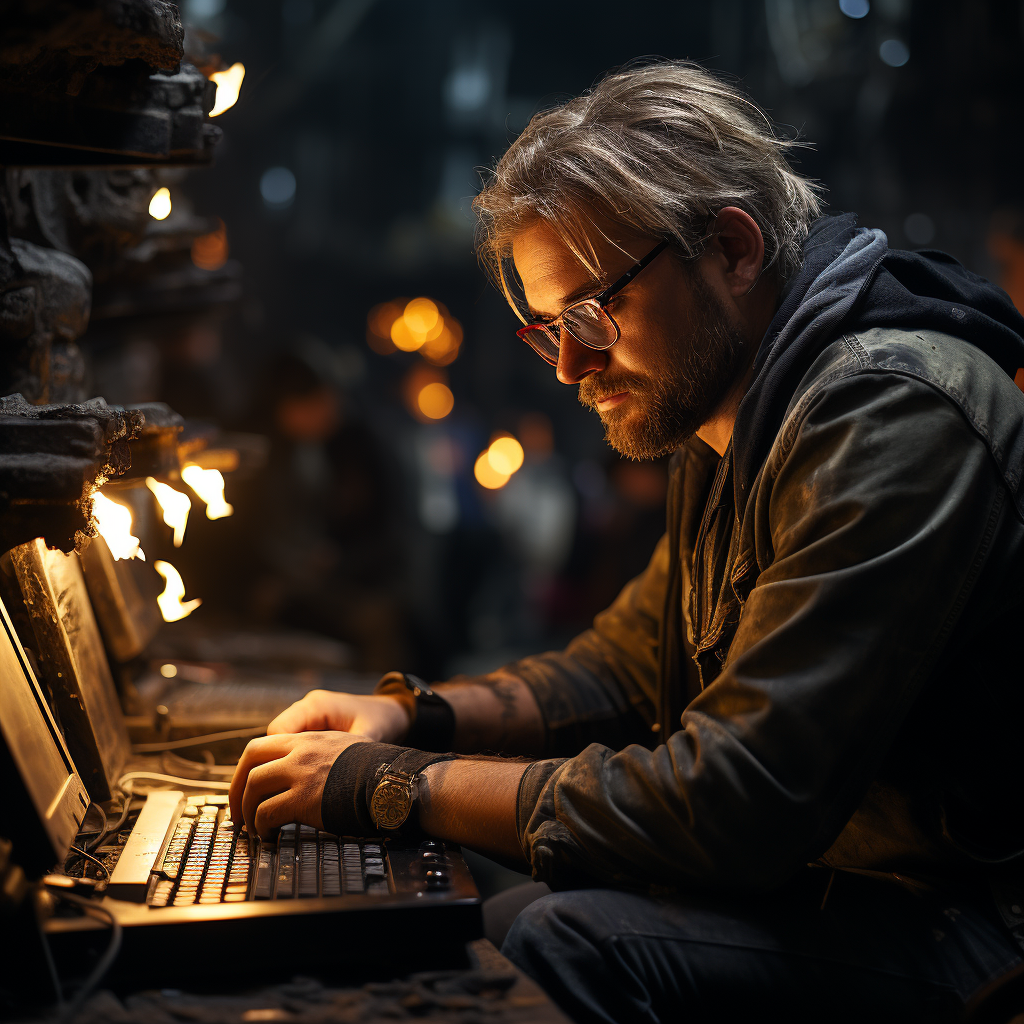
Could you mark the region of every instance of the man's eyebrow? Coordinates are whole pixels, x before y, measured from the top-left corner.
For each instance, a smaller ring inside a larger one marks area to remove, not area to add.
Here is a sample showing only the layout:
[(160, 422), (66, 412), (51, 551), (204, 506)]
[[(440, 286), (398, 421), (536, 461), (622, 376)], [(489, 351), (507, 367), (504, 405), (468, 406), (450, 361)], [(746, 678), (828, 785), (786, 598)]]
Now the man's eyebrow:
[[(567, 295), (563, 297), (562, 310), (580, 300), (600, 294), (608, 285), (602, 281), (586, 283)], [(555, 318), (539, 311), (528, 304), (528, 310), (531, 315), (537, 318), (550, 320)]]

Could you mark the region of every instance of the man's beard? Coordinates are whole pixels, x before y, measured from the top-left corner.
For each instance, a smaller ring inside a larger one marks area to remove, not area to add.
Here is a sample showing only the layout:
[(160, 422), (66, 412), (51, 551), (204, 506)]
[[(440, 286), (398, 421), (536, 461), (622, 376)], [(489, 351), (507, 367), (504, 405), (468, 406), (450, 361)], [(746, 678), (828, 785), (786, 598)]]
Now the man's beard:
[(649, 460), (671, 453), (689, 439), (710, 418), (736, 380), (743, 353), (743, 337), (729, 322), (724, 306), (708, 284), (696, 273), (691, 275), (692, 313), (689, 322), (681, 327), (678, 342), (664, 352), (645, 375), (595, 373), (579, 383), (578, 401), (597, 412), (600, 400), (625, 391), (631, 393), (623, 409), (613, 408), (601, 416), (608, 444), (630, 460)]

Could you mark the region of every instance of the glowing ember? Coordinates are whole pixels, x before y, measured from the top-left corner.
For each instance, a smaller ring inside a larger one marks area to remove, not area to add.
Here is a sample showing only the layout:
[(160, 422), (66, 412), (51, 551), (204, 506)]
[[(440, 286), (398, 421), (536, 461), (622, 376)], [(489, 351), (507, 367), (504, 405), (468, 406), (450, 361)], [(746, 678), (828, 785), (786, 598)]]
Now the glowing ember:
[(236, 104), (240, 89), (245, 73), (244, 65), (236, 62), (229, 68), (223, 71), (213, 73), (210, 78), (217, 86), (215, 104), (208, 115), (215, 118)]
[(139, 538), (132, 536), (132, 514), (129, 508), (108, 498), (97, 490), (93, 495), (92, 515), (96, 521), (99, 534), (104, 538), (115, 560), (137, 558), (145, 561), (145, 555), (141, 548)]
[(183, 540), (189, 512), (191, 508), (191, 502), (188, 496), (161, 482), (152, 477), (146, 477), (146, 484), (153, 493), (162, 511), (164, 523), (174, 531), (174, 547), (180, 547)]
[(170, 193), (168, 187), (161, 187), (153, 196), (150, 202), (148, 210), (150, 216), (157, 220), (163, 220), (167, 218), (171, 212), (172, 205)]
[(487, 451), (487, 459), (491, 467), (497, 472), (509, 477), (523, 465), (524, 453), (522, 446), (513, 436), (503, 436), (494, 440)]
[(234, 507), (225, 501), (224, 494), (225, 481), (221, 472), (215, 469), (205, 469), (195, 464), (188, 464), (181, 471), (182, 478), (206, 504), (206, 514), (208, 519), (213, 520), (232, 515)]
[(186, 591), (181, 577), (177, 570), (168, 562), (157, 560), (153, 563), (155, 568), (165, 580), (165, 588), (162, 594), (158, 596), (157, 600), (160, 611), (164, 621), (169, 622), (177, 621), (189, 615), (202, 604), (201, 599), (193, 599), (187, 602), (181, 601)]

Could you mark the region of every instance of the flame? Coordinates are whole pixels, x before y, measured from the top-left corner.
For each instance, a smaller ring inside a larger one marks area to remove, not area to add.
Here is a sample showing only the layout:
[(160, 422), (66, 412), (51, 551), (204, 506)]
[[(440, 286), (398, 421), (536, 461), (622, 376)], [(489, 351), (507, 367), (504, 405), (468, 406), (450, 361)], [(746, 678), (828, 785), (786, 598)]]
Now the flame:
[(145, 561), (145, 556), (138, 538), (132, 535), (132, 511), (121, 503), (113, 501), (97, 490), (93, 495), (92, 515), (96, 520), (99, 534), (104, 538), (115, 560), (137, 558)]
[(171, 212), (172, 206), (170, 193), (168, 187), (162, 187), (152, 196), (148, 210), (150, 216), (157, 220), (163, 220), (167, 218)]
[(197, 598), (184, 603), (181, 599), (184, 597), (185, 589), (181, 576), (171, 563), (160, 560), (154, 560), (154, 567), (165, 580), (165, 588), (162, 594), (158, 596), (157, 601), (163, 619), (167, 622), (177, 621), (191, 614), (203, 602)]
[(191, 502), (187, 495), (152, 477), (146, 477), (146, 484), (153, 493), (162, 511), (164, 523), (174, 530), (174, 547), (180, 547), (183, 540), (189, 512), (191, 508)]
[(182, 478), (206, 504), (206, 514), (208, 519), (213, 520), (232, 515), (234, 507), (225, 501), (224, 494), (225, 481), (221, 472), (215, 469), (205, 469), (194, 463), (185, 466), (181, 471)]
[(522, 465), (524, 460), (524, 451), (521, 444), (512, 436), (501, 436), (493, 441), (486, 452), (488, 462), (495, 472), (511, 477)]
[(241, 85), (245, 74), (245, 69), (243, 64), (237, 62), (227, 69), (211, 74), (210, 79), (216, 84), (217, 89), (214, 107), (210, 111), (209, 117), (216, 117), (230, 108), (237, 102)]
[(419, 392), (417, 396), (417, 405), (419, 409), (427, 418), (435, 420), (443, 419), (452, 411), (454, 404), (454, 397), (451, 391), (444, 383), (433, 382), (425, 385)]

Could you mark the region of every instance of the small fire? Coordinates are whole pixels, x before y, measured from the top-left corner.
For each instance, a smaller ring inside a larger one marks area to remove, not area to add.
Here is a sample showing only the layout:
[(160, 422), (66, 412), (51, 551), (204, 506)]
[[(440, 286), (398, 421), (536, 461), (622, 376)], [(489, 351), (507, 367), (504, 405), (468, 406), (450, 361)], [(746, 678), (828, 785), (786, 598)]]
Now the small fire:
[(506, 485), (512, 475), (520, 469), (524, 460), (524, 451), (521, 444), (511, 435), (500, 435), (494, 439), (489, 447), (479, 455), (474, 465), (474, 475), (478, 483), (487, 489), (496, 490)]
[(99, 534), (104, 538), (115, 560), (137, 558), (145, 561), (145, 556), (138, 538), (132, 535), (132, 514), (129, 508), (108, 498), (97, 490), (93, 495), (92, 515), (96, 520)]
[(183, 541), (187, 521), (191, 506), (191, 502), (187, 495), (152, 477), (146, 477), (146, 484), (153, 493), (162, 512), (164, 523), (174, 531), (173, 543), (175, 547), (180, 547)]
[(153, 563), (155, 568), (165, 580), (165, 588), (162, 594), (158, 596), (157, 601), (163, 619), (167, 622), (177, 621), (186, 617), (202, 604), (201, 599), (196, 598), (186, 602), (181, 601), (185, 593), (184, 583), (179, 573), (169, 562), (157, 560)]
[(204, 469), (196, 464), (188, 464), (181, 471), (182, 478), (206, 504), (206, 514), (208, 519), (213, 520), (232, 515), (234, 507), (225, 501), (224, 494), (225, 481), (221, 472), (215, 469)]
[(168, 187), (162, 187), (152, 196), (148, 210), (150, 216), (157, 220), (163, 220), (167, 218), (171, 212), (172, 204), (170, 193)]
[(211, 110), (209, 116), (214, 117), (218, 116), (233, 106), (237, 102), (241, 85), (245, 74), (245, 69), (243, 64), (237, 62), (228, 69), (211, 74), (210, 79), (217, 85), (217, 89), (214, 107)]

